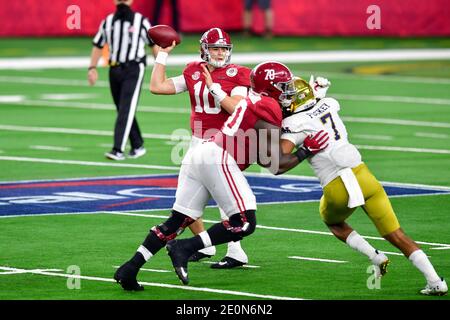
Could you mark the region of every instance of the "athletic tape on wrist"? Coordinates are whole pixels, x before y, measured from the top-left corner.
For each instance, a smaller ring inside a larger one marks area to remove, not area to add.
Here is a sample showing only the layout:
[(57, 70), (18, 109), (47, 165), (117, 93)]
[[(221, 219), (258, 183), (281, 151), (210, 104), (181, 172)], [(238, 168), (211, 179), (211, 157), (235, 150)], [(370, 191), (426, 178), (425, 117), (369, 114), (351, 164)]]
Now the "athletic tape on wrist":
[(216, 83), (213, 83), (209, 89), (210, 92), (218, 102), (222, 102), (227, 96), (227, 95), (221, 88), (220, 84)]
[(165, 52), (160, 51), (160, 53), (159, 51), (155, 60), (155, 62), (160, 64), (162, 65), (166, 65), (167, 58), (169, 53)]

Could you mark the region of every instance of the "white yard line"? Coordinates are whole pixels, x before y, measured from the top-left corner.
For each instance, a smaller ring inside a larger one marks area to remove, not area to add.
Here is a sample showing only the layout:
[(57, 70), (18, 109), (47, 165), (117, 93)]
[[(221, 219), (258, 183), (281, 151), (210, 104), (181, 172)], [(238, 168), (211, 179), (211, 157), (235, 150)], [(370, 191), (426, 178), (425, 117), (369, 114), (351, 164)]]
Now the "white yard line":
[(41, 150), (59, 151), (63, 151), (63, 152), (67, 151), (71, 151), (72, 149), (68, 147), (49, 146), (38, 145), (32, 145), (31, 144), (30, 149)]
[[(222, 290), (210, 288), (176, 285), (167, 284), (161, 283), (147, 282), (143, 282), (139, 281), (140, 284), (144, 286), (158, 287), (190, 291), (206, 292), (222, 294), (226, 295), (239, 296), (245, 296), (249, 297), (266, 299), (283, 300), (304, 300), (303, 298), (289, 297), (270, 295), (259, 294), (246, 292), (227, 290)], [(8, 267), (0, 266), (0, 270), (11, 271), (23, 271), (28, 272), (33, 274), (57, 277), (70, 278), (77, 279), (94, 281), (115, 283), (116, 281), (111, 278), (106, 278), (80, 275), (59, 273), (49, 272), (45, 271), (31, 270)], [(119, 286), (118, 290), (122, 290)]]
[(415, 97), (401, 96), (367, 95), (341, 94), (343, 93), (333, 93), (329, 95), (339, 100), (362, 101), (390, 102), (394, 102), (407, 104), (436, 105), (443, 105), (447, 106), (450, 105), (450, 99), (431, 98)]
[[(22, 274), (28, 273), (43, 272), (61, 272), (65, 270), (60, 269), (34, 269), (28, 270), (22, 269), (18, 269), (10, 268), (13, 270), (0, 272), (0, 275)], [(1, 270), (2, 270), (1, 266), (0, 269)], [(6, 269), (8, 268), (3, 268)]]
[[(13, 218), (31, 217), (50, 216), (65, 215), (96, 214), (103, 214), (118, 215), (138, 217), (149, 218), (167, 219), (170, 216), (166, 215), (159, 215), (151, 214), (135, 213), (138, 212), (161, 211), (165, 209), (143, 209), (139, 210), (135, 210), (132, 212), (108, 211), (85, 212), (77, 213), (72, 212), (64, 213), (33, 214), (15, 215), (0, 216), (0, 219)], [(255, 226), (260, 229), (301, 233), (331, 236), (335, 236), (331, 232), (289, 228), (279, 227), (266, 226), (262, 225)], [(441, 251), (445, 248), (450, 248), (450, 244), (430, 242), (420, 241), (415, 240), (416, 243), (425, 245), (438, 247), (442, 247)], [(386, 241), (383, 237), (365, 236), (363, 235), (363, 238), (374, 240), (379, 240)], [(208, 220), (204, 219), (203, 221), (207, 223), (218, 223), (218, 220)], [(393, 254), (399, 254), (397, 253), (390, 253)]]
[[(87, 87), (88, 85), (87, 80), (70, 79), (56, 78), (36, 77), (14, 76), (0, 76), (0, 82), (11, 83), (16, 83), (36, 85), (66, 86)], [(98, 80), (95, 85), (97, 87), (109, 87), (109, 81), (104, 81)]]
[(356, 73), (332, 72), (326, 71), (308, 70), (300, 69), (296, 70), (291, 68), (291, 71), (295, 74), (299, 74), (306, 75), (313, 74), (317, 76), (324, 76), (328, 78), (333, 81), (333, 79), (346, 79), (362, 81), (390, 82), (405, 83), (417, 83), (421, 85), (446, 85), (450, 84), (450, 79), (446, 78), (426, 77), (412, 76), (390, 75), (371, 75)]
[(321, 262), (336, 263), (348, 263), (348, 261), (337, 260), (329, 259), (312, 258), (310, 257), (292, 256), (290, 256), (287, 258), (300, 260), (317, 261)]
[(82, 177), (78, 178), (53, 179), (39, 179), (29, 180), (7, 181), (1, 181), (0, 184), (11, 183), (18, 184), (22, 183), (45, 182), (53, 182), (72, 181), (76, 181), (83, 180), (81, 181), (98, 180), (103, 180), (114, 179), (121, 178), (119, 179), (130, 178), (141, 178), (150, 177), (148, 178), (160, 176), (174, 175), (173, 173), (167, 174), (169, 173), (162, 173), (160, 174), (147, 174), (140, 175), (142, 174), (131, 175), (109, 176)]
[[(334, 72), (311, 70), (298, 69), (300, 70), (291, 69), (294, 73), (298, 73), (304, 75), (312, 74), (326, 76), (332, 80), (337, 78), (344, 79), (354, 79), (360, 81), (392, 82), (403, 83), (417, 83), (421, 85), (446, 85), (450, 84), (450, 79), (444, 78), (422, 77), (405, 76), (383, 75), (371, 75), (352, 73)], [(87, 87), (87, 80), (83, 79), (51, 78), (43, 77), (39, 76), (35, 77), (19, 76), (0, 76), (0, 82), (39, 85), (66, 86)], [(97, 80), (95, 87), (109, 87), (109, 82), (107, 81)]]
[[(95, 103), (85, 102), (63, 101), (37, 100), (32, 100), (24, 99), (26, 100), (14, 101), (6, 101), (4, 102), (0, 100), (0, 104), (14, 104), (24, 106), (41, 107), (72, 108), (82, 109), (99, 110), (116, 110), (112, 102), (110, 103)], [(139, 112), (162, 113), (171, 113), (190, 114), (191, 112), (190, 108), (184, 107), (176, 108), (178, 107), (151, 106), (147, 106), (141, 105), (137, 108)]]
[[(8, 125), (0, 125), (0, 130), (12, 131), (31, 132), (59, 133), (84, 135), (105, 136), (111, 136), (113, 132), (107, 131), (83, 129), (60, 128), (38, 127), (31, 127)], [(371, 150), (392, 151), (420, 153), (445, 154), (450, 154), (450, 150), (442, 149), (411, 148), (405, 147), (379, 146), (361, 145), (356, 145), (358, 148)], [(190, 140), (190, 135), (179, 135), (155, 134), (143, 133), (144, 138), (168, 140), (176, 141), (179, 140)]]
[(98, 97), (98, 94), (75, 93), (60, 93), (56, 94), (53, 93), (49, 94), (42, 94), (40, 95), (40, 99), (45, 100), (55, 100), (59, 101), (66, 100), (90, 99), (94, 99), (94, 98)]
[[(0, 130), (10, 131), (31, 132), (57, 133), (70, 134), (84, 135), (103, 136), (112, 136), (114, 132), (110, 131), (83, 129), (64, 128), (44, 127), (15, 126), (13, 125), (0, 125)], [(174, 140), (190, 140), (192, 136), (188, 135), (177, 135), (159, 134), (143, 133), (143, 137), (151, 139)], [(190, 132), (187, 129), (186, 132)]]
[(436, 149), (414, 148), (397, 147), (389, 146), (380, 146), (360, 145), (354, 145), (359, 149), (371, 150), (390, 151), (405, 152), (418, 153), (422, 153), (443, 154), (450, 154), (450, 150), (440, 149)]
[[(106, 110), (110, 111), (115, 109), (112, 103), (91, 103), (85, 102), (63, 101), (35, 100), (17, 100), (18, 98), (5, 98), (6, 102), (0, 99), (0, 104), (15, 104), (20, 105), (42, 107), (73, 108), (99, 110)], [(440, 122), (420, 121), (383, 118), (376, 118), (343, 116), (342, 119), (346, 122), (373, 123), (384, 124), (415, 126), (431, 127), (450, 128), (450, 123)], [(171, 113), (190, 114), (191, 110), (186, 106), (177, 107), (161, 106), (150, 106), (140, 105), (138, 110), (139, 112), (160, 113)], [(408, 98), (416, 99), (411, 97), (390, 97), (391, 99), (398, 98), (401, 100), (404, 98), (410, 99)], [(364, 96), (367, 97), (372, 97), (376, 98), (378, 96)], [(450, 100), (447, 101), (450, 105)], [(363, 96), (357, 96), (362, 98)]]
[(152, 169), (163, 170), (178, 171), (179, 167), (162, 166), (154, 165), (132, 164), (128, 163), (106, 162), (94, 162), (86, 161), (66, 160), (50, 159), (40, 158), (22, 157), (18, 157), (0, 156), (0, 161), (12, 161), (29, 162), (42, 163), (61, 164), (68, 165), (66, 164), (86, 166), (111, 167), (120, 167), (133, 168)]
[(436, 139), (448, 139), (450, 136), (447, 134), (429, 133), (417, 132), (416, 131), (415, 136), (420, 137)]
[(362, 134), (358, 134), (356, 135), (352, 135), (352, 137), (363, 139), (374, 140), (379, 140), (388, 141), (393, 140), (393, 138), (392, 136), (374, 135)]
[(345, 116), (341, 118), (346, 122), (367, 123), (372, 123), (390, 125), (418, 126), (423, 127), (450, 128), (450, 123), (440, 122), (417, 121), (411, 120), (392, 119), (386, 118), (377, 118), (357, 117), (353, 117)]
[[(246, 264), (241, 267), (246, 268), (260, 268), (260, 266), (254, 265), (250, 265)], [(202, 263), (207, 264), (214, 264), (218, 262), (216, 261), (202, 261)]]
[[(88, 102), (62, 101), (62, 98), (57, 101), (49, 100), (36, 100), (23, 98), (19, 100), (18, 96), (4, 96), (4, 98), (0, 100), (0, 104), (14, 104), (23, 106), (38, 107), (72, 108), (98, 110), (116, 110), (112, 103), (96, 103)], [(394, 102), (407, 105), (414, 103), (425, 105), (441, 105), (446, 106), (450, 105), (450, 99), (426, 98), (403, 96), (388, 96), (366, 95), (360, 95), (336, 93), (333, 93), (329, 96), (339, 100), (360, 101), (383, 102)], [(170, 113), (188, 114), (192, 112), (189, 107), (176, 107), (150, 106), (140, 105), (138, 109), (139, 112)]]
[[(7, 181), (1, 181), (0, 184), (11, 183), (16, 183), (47, 182), (67, 181), (90, 180), (114, 179), (135, 178), (149, 178), (159, 176), (171, 176), (177, 174), (169, 173), (161, 173), (159, 174), (144, 174), (124, 175), (85, 177), (74, 178), (54, 179), (39, 179), (29, 180)], [(290, 174), (284, 174), (280, 176), (274, 176), (273, 174), (267, 173), (245, 172), (244, 175), (246, 176), (259, 177), (269, 177), (273, 179), (278, 179), (283, 180), (287, 178), (291, 179), (302, 180), (314, 181), (319, 182), (318, 178), (311, 176), (294, 175)], [(422, 189), (430, 189), (430, 188), (443, 191), (450, 191), (450, 187), (443, 186), (427, 185), (421, 184), (403, 183), (395, 182), (381, 181), (383, 185), (391, 186), (406, 187), (412, 187)]]
[(16, 103), (24, 101), (26, 99), (25, 96), (21, 95), (0, 95), (0, 103)]
[(399, 252), (395, 252), (383, 251), (379, 250), (379, 252), (384, 253), (389, 255), (404, 256), (403, 254)]
[[(442, 49), (389, 49), (367, 50), (334, 50), (312, 51), (278, 52), (233, 53), (233, 63), (240, 64), (255, 64), (267, 60), (274, 60), (286, 63), (336, 62), (377, 61), (396, 61), (419, 60), (445, 60), (450, 58), (450, 49)], [(89, 65), (89, 57), (51, 57), (29, 58), (0, 58), (0, 69), (14, 69), (18, 70), (31, 69), (59, 68), (63, 69), (84, 68)], [(176, 54), (168, 56), (168, 66), (183, 66), (192, 61), (200, 60), (198, 54)], [(154, 61), (153, 57), (148, 57), (148, 66), (152, 65)]]
[[(331, 232), (319, 231), (303, 229), (288, 228), (267, 226), (257, 224), (256, 228), (263, 229), (281, 231), (294, 232), (298, 233), (315, 234), (321, 235), (334, 236)], [(115, 215), (120, 215), (141, 217), (150, 218), (156, 218), (167, 219), (169, 215), (162, 215), (144, 214), (124, 212), (103, 212), (105, 213)], [(415, 241), (416, 243), (433, 246), (450, 247), (450, 244), (437, 243), (420, 241)], [(375, 240), (381, 240), (386, 241), (384, 238), (380, 237), (367, 236), (363, 236), (363, 238)], [(212, 220), (208, 220), (204, 219), (203, 221), (207, 223), (218, 223), (219, 221)]]

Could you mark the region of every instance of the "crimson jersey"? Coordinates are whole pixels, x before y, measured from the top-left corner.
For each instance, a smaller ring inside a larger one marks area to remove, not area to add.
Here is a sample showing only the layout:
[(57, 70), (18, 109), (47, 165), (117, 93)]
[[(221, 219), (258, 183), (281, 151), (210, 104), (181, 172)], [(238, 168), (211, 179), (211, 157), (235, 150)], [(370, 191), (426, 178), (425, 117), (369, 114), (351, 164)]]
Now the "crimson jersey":
[[(282, 112), (279, 104), (272, 98), (265, 96), (251, 95), (240, 102), (233, 113), (224, 124), (221, 130), (214, 137), (214, 142), (230, 154), (236, 161), (240, 169), (244, 170), (253, 163), (257, 161), (258, 150), (259, 146), (259, 132), (255, 129), (255, 125), (259, 119), (281, 128), (282, 118)], [(265, 138), (267, 133), (262, 133), (261, 138)], [(270, 143), (269, 140), (263, 143)]]
[[(183, 72), (183, 74), (190, 97), (191, 107), (191, 117), (190, 122), (193, 135), (203, 139), (207, 139), (214, 135), (223, 125), (230, 115), (221, 108), (220, 104), (215, 102), (206, 85), (201, 66), (205, 62), (192, 62), (187, 65)], [(211, 74), (213, 82), (220, 84), (223, 91), (230, 96), (233, 89), (238, 86), (250, 88), (250, 75), (251, 69), (234, 64), (230, 64), (224, 67), (215, 69)], [(205, 131), (212, 129), (212, 130), (205, 135)]]

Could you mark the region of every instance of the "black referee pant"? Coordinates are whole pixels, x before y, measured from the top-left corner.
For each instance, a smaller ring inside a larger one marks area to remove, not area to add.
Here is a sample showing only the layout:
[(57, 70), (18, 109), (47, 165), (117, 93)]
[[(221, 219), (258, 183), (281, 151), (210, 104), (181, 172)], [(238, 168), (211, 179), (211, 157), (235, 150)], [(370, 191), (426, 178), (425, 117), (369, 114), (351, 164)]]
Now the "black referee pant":
[(110, 87), (112, 96), (117, 110), (117, 115), (114, 132), (114, 145), (113, 150), (121, 152), (124, 152), (128, 138), (130, 139), (131, 148), (135, 149), (143, 146), (143, 139), (135, 116), (141, 90), (141, 85), (144, 77), (145, 67), (144, 63), (130, 62), (115, 66), (111, 66), (109, 72)]

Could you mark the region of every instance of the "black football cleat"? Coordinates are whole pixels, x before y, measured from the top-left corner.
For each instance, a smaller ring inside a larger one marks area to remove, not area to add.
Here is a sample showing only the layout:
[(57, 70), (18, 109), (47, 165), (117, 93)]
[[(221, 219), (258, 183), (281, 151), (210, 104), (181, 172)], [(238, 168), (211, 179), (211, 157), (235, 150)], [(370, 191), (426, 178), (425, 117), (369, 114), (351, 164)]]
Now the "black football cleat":
[(138, 271), (137, 267), (136, 269), (129, 261), (127, 262), (117, 269), (114, 275), (114, 279), (121, 285), (124, 290), (129, 291), (140, 291), (144, 290), (144, 287), (137, 282), (136, 278)]
[(187, 267), (189, 259), (192, 253), (185, 249), (181, 244), (181, 240), (171, 240), (166, 244), (166, 248), (170, 257), (172, 261), (172, 264), (177, 275), (183, 284), (187, 285), (189, 282), (188, 271), (188, 267)]
[(120, 160), (125, 160), (125, 155), (121, 152), (115, 150), (111, 150), (110, 152), (105, 153), (105, 157), (111, 160), (122, 161)]
[(230, 257), (225, 256), (220, 262), (215, 263), (211, 265), (211, 268), (216, 269), (229, 269), (242, 266), (246, 264), (246, 263), (240, 261)]
[(202, 259), (207, 258), (211, 258), (212, 256), (213, 255), (208, 255), (203, 253), (199, 251), (197, 251), (190, 256), (188, 261), (191, 262), (197, 262), (201, 260)]

